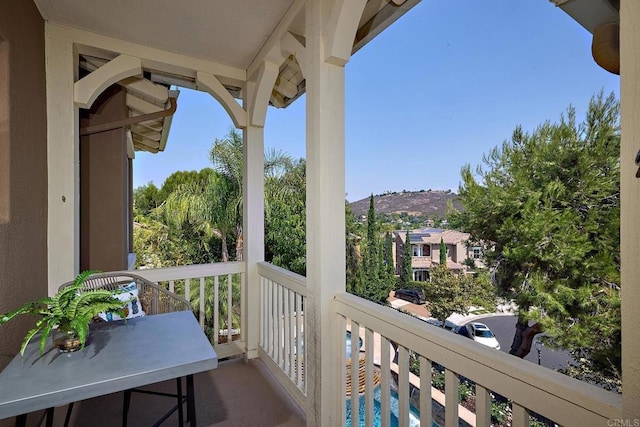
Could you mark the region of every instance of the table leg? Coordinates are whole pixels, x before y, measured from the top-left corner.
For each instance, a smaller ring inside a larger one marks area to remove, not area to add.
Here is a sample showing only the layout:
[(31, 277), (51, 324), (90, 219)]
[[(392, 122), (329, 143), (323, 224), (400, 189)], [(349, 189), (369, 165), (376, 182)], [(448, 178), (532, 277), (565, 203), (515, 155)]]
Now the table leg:
[(127, 427), (128, 421), (128, 413), (130, 405), (131, 393), (131, 391), (132, 390), (128, 389), (124, 391), (123, 411), (122, 416), (122, 427)]
[(183, 404), (182, 383), (182, 379), (183, 378), (179, 377), (176, 379), (177, 383), (177, 390), (178, 410), (179, 426), (181, 427), (184, 425), (183, 422)]
[(53, 427), (54, 409), (53, 407), (46, 409), (46, 427)]
[(196, 418), (195, 395), (194, 390), (193, 377), (192, 373), (186, 377), (187, 387), (187, 416), (189, 420), (191, 427), (196, 427), (197, 423)]
[(22, 414), (17, 416), (16, 415), (15, 426), (18, 427), (25, 427), (26, 425), (27, 414)]

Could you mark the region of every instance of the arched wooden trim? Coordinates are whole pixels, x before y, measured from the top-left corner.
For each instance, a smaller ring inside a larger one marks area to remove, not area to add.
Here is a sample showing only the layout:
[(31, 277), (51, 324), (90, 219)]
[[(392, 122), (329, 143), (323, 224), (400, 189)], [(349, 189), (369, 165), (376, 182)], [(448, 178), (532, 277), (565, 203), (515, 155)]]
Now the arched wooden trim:
[(229, 92), (214, 75), (207, 73), (198, 71), (196, 77), (196, 82), (198, 89), (205, 90), (219, 102), (231, 118), (236, 128), (245, 128), (247, 125), (246, 112), (238, 103)]
[(127, 77), (142, 75), (142, 67), (141, 60), (135, 57), (124, 55), (120, 55), (104, 65), (78, 81), (74, 85), (74, 100), (77, 106), (81, 108), (89, 109), (97, 97), (109, 86)]
[(295, 57), (298, 64), (302, 73), (303, 77), (306, 76), (305, 65), (306, 67), (306, 52), (305, 47), (299, 39), (291, 33), (287, 32), (283, 37), (280, 44), (283, 55), (281, 56), (287, 57), (291, 55)]
[(266, 115), (267, 109), (276, 80), (279, 73), (279, 64), (269, 61), (265, 61), (259, 70), (254, 92), (251, 97), (250, 107), (249, 112), (251, 125), (260, 127), (264, 127), (266, 119)]
[(341, 66), (346, 64), (350, 58), (357, 29), (367, 0), (337, 0), (335, 3), (325, 27), (326, 40), (325, 45), (325, 61), (332, 64)]

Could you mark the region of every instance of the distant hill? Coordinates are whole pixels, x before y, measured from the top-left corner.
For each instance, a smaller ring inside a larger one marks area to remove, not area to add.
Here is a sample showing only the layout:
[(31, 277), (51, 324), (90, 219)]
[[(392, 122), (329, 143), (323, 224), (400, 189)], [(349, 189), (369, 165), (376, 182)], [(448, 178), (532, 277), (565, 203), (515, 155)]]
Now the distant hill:
[[(457, 197), (457, 194), (450, 191), (418, 191), (416, 192), (396, 192), (379, 195), (374, 195), (374, 206), (377, 214), (391, 214), (396, 213), (400, 214), (404, 212), (412, 216), (423, 215), (434, 218), (438, 217), (441, 218), (445, 217), (446, 212), (449, 200), (457, 209), (462, 210), (462, 206)], [(354, 214), (358, 216), (367, 214), (369, 207), (369, 197), (355, 202), (349, 203)]]

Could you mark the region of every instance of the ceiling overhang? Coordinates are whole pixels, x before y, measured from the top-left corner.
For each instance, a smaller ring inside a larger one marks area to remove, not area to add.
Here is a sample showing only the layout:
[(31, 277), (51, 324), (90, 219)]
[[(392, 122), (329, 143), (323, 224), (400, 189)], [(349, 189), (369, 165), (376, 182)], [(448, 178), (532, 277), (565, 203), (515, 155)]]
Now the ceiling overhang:
[[(131, 118), (152, 110), (168, 109), (167, 98), (156, 94), (165, 92), (172, 86), (198, 89), (197, 73), (203, 71), (214, 75), (234, 99), (242, 99), (246, 81), (258, 68), (266, 53), (279, 43), (281, 38), (285, 34), (304, 47), (305, 41), (305, 0), (156, 0), (151, 8), (143, 0), (33, 0), (45, 20), (69, 31), (82, 34), (92, 40), (108, 39), (121, 41), (100, 45), (96, 43), (76, 44), (81, 69), (91, 72), (122, 54), (117, 47), (128, 46), (127, 55), (135, 55), (132, 51), (139, 47), (148, 51), (155, 50), (179, 58), (187, 58), (190, 65), (159, 66), (152, 60), (142, 60), (142, 78), (130, 78), (120, 83), (127, 91), (127, 103)], [(353, 43), (352, 53), (356, 52), (421, 0), (367, 0)], [(282, 60), (268, 104), (279, 108), (287, 107), (305, 92), (305, 80), (299, 63), (294, 55), (290, 55)], [(171, 118), (129, 126), (134, 149), (155, 152), (163, 150)], [(192, 64), (214, 64), (215, 71), (202, 69)]]
[(620, 0), (549, 0), (560, 8), (588, 31), (593, 34), (596, 28), (602, 24), (619, 21), (619, 6)]

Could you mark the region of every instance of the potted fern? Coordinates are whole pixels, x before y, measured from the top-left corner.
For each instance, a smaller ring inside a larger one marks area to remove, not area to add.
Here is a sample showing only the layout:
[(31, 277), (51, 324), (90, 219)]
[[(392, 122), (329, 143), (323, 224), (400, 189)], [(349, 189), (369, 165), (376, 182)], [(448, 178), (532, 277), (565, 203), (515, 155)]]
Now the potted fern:
[(72, 284), (62, 289), (53, 297), (47, 297), (27, 303), (13, 311), (5, 314), (0, 314), (0, 326), (21, 314), (35, 315), (40, 317), (34, 328), (28, 331), (21, 346), (20, 352), (22, 356), (30, 341), (40, 332), (40, 354), (43, 354), (48, 337), (53, 334), (62, 335), (54, 340), (54, 345), (64, 352), (73, 351), (84, 347), (89, 331), (89, 325), (93, 318), (102, 312), (122, 312), (123, 308), (127, 303), (115, 298), (112, 291), (104, 290), (89, 290), (83, 289), (83, 283), (95, 271), (85, 271), (77, 276)]

